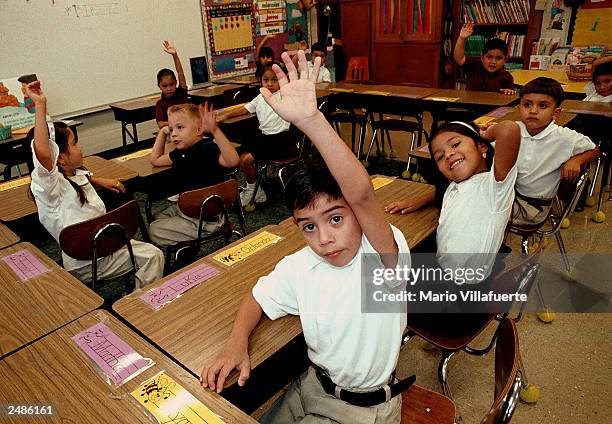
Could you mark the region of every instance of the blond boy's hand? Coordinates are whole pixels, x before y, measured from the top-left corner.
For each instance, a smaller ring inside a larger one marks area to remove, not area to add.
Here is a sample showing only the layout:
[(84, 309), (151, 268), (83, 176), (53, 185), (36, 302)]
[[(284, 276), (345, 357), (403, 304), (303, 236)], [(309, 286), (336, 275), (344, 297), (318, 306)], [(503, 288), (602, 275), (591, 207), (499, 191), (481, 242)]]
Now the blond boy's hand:
[(174, 55), (178, 54), (177, 53), (176, 49), (170, 41), (166, 40), (163, 43), (163, 47), (165, 51), (169, 54)]
[(473, 34), (474, 27), (474, 23), (472, 22), (466, 22), (462, 27), (460, 31), (459, 37), (465, 40)]
[(163, 127), (160, 130), (160, 132), (167, 136), (170, 134), (169, 126), (167, 125)]
[(199, 110), (201, 121), (202, 128), (205, 133), (212, 134), (217, 128), (217, 121), (218, 117), (214, 110), (213, 106), (206, 102), (199, 106)]
[(581, 165), (580, 161), (574, 158), (570, 158), (562, 165), (561, 174), (561, 179), (568, 181), (573, 181), (579, 176), (581, 169)]
[(223, 390), (225, 382), (231, 371), (235, 369), (239, 371), (238, 385), (243, 387), (250, 376), (250, 360), (247, 349), (241, 348), (226, 348), (224, 352), (203, 368), (200, 380), (203, 387), (208, 388), (219, 393)]

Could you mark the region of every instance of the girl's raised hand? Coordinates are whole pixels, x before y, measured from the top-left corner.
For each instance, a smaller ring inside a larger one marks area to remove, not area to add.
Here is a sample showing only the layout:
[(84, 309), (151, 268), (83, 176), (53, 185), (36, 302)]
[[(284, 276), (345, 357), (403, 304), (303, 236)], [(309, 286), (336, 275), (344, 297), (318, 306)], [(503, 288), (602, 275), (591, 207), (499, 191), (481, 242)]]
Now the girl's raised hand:
[(200, 104), (199, 109), (200, 116), (201, 120), (201, 124), (203, 132), (211, 134), (216, 130), (217, 126), (217, 116), (212, 105), (208, 104), (208, 102), (203, 103), (205, 104)]
[(472, 22), (466, 22), (462, 27), (460, 31), (459, 37), (463, 39), (466, 39), (472, 35), (474, 28), (474, 23)]
[(260, 91), (266, 101), (278, 115), (285, 120), (299, 127), (307, 122), (316, 116), (318, 112), (315, 85), (318, 75), (321, 61), (320, 58), (316, 58), (314, 66), (310, 76), (309, 77), (307, 63), (304, 51), (300, 50), (297, 52), (298, 58), (299, 74), (290, 57), (286, 52), (282, 53), (281, 57), (288, 71), (288, 78), (277, 64), (273, 65), (273, 69), (278, 79), (280, 87), (280, 98), (274, 97), (270, 91), (266, 88), (261, 88)]
[(164, 50), (168, 53), (172, 55), (178, 54), (177, 53), (176, 49), (170, 41), (165, 40), (163, 43)]
[(36, 104), (43, 103), (41, 102), (46, 102), (46, 97), (42, 90), (40, 81), (37, 80), (30, 83), (26, 86), (26, 93), (32, 100)]

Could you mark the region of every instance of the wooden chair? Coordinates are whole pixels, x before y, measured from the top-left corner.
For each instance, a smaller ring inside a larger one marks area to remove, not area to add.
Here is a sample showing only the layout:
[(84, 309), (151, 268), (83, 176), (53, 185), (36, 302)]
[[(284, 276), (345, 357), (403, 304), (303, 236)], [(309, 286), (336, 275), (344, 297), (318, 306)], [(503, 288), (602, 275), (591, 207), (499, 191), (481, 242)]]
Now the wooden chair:
[(348, 61), (346, 74), (345, 76), (345, 80), (357, 80), (361, 81), (370, 79), (369, 68), (369, 64), (368, 57), (361, 57), (357, 56), (355, 57), (351, 57)]
[(91, 260), (92, 274), (92, 289), (95, 289), (97, 282), (97, 259), (107, 256), (127, 246), (134, 273), (137, 268), (130, 241), (138, 230), (140, 213), (139, 205), (134, 199), (101, 216), (66, 227), (60, 232), (59, 241), (61, 250), (71, 257), (78, 260)]
[[(233, 229), (228, 213), (228, 208), (233, 207), (238, 217), (243, 234), (246, 234), (245, 223), (238, 195), (238, 183), (236, 179), (232, 178), (218, 184), (203, 188), (181, 193), (178, 200), (178, 209), (187, 216), (198, 220), (198, 234), (196, 239), (179, 243), (171, 248), (175, 251), (170, 256), (174, 256), (175, 264), (181, 264), (180, 255), (189, 251), (197, 253), (203, 243), (223, 238), (226, 245), (234, 234), (242, 238), (241, 233)], [(206, 235), (202, 234), (203, 225), (208, 221), (216, 220), (221, 214), (224, 218), (224, 224), (217, 233)]]
[(456, 408), (454, 402), (446, 396), (414, 384), (402, 394), (401, 424), (411, 424), (415, 423), (422, 424), (455, 424)]

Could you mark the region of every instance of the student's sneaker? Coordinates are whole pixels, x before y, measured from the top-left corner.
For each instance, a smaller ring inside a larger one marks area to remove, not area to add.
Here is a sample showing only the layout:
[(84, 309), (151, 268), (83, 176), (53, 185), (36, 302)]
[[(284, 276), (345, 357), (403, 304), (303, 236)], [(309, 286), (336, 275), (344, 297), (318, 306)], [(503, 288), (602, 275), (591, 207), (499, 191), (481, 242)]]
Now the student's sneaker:
[[(240, 194), (240, 200), (243, 207), (249, 204), (251, 200), (255, 188), (255, 184), (248, 184), (245, 188)], [(262, 187), (260, 186), (254, 199), (255, 203), (263, 203), (267, 201), (267, 197)]]

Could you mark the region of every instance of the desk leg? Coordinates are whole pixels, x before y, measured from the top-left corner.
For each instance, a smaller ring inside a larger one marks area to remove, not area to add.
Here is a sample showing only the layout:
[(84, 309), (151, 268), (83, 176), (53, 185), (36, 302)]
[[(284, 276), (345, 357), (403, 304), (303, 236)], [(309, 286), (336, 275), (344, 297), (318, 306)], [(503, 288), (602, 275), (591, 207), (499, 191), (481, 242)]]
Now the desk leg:
[(135, 144), (138, 142), (137, 125), (134, 123), (132, 123), (133, 135), (132, 139)]
[(123, 154), (127, 153), (126, 152), (127, 140), (126, 134), (127, 130), (127, 125), (126, 121), (121, 121), (122, 136), (123, 150)]

